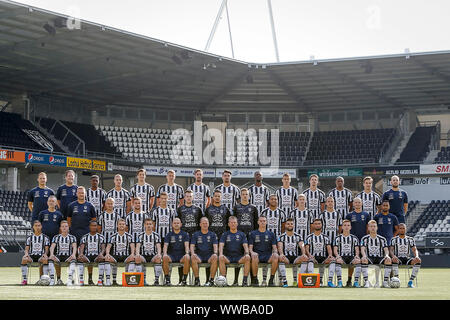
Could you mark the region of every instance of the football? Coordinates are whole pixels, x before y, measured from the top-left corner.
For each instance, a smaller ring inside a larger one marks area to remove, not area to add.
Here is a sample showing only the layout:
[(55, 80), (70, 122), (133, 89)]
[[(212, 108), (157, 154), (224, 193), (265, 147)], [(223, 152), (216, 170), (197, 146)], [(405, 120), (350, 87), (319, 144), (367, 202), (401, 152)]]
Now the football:
[(49, 286), (50, 284), (50, 277), (47, 275), (42, 275), (40, 279), (40, 285), (45, 286)]
[(215, 280), (215, 285), (219, 287), (223, 287), (227, 286), (227, 281), (225, 277), (223, 276), (218, 276)]
[(392, 277), (390, 280), (390, 287), (393, 288), (400, 288), (401, 283), (399, 278), (396, 277)]

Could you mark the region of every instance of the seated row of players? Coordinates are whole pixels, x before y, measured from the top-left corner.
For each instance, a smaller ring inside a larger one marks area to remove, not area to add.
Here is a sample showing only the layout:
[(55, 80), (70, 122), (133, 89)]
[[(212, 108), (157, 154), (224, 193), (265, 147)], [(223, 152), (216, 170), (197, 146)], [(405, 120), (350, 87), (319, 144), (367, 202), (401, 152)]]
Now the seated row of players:
[[(72, 284), (76, 261), (79, 266), (80, 284), (84, 285), (84, 264), (99, 263), (99, 285), (103, 285), (103, 272), (107, 273), (105, 285), (110, 286), (111, 270), (119, 263), (125, 263), (128, 271), (145, 271), (145, 264), (152, 263), (155, 267), (155, 285), (159, 285), (160, 267), (161, 261), (165, 279), (164, 285), (170, 286), (170, 263), (179, 263), (183, 264), (183, 275), (179, 285), (185, 286), (187, 275), (191, 266), (195, 277), (195, 287), (200, 285), (198, 265), (206, 262), (211, 268), (209, 279), (205, 285), (212, 287), (218, 264), (220, 275), (226, 276), (226, 265), (231, 264), (244, 264), (244, 274), (242, 286), (247, 286), (250, 268), (252, 272), (251, 285), (258, 286), (258, 268), (260, 263), (271, 263), (271, 273), (269, 286), (274, 286), (274, 276), (279, 266), (283, 282), (283, 286), (287, 287), (285, 265), (301, 265), (300, 273), (313, 272), (314, 264), (318, 264), (322, 283), (324, 266), (329, 265), (328, 287), (336, 287), (333, 283), (334, 272), (337, 273), (338, 287), (342, 287), (342, 264), (357, 266), (354, 287), (359, 287), (359, 279), (362, 272), (366, 288), (371, 285), (368, 279), (368, 264), (384, 264), (385, 268), (383, 286), (388, 287), (391, 270), (398, 277), (398, 264), (413, 265), (413, 270), (408, 286), (413, 288), (413, 281), (419, 270), (421, 262), (413, 238), (406, 236), (406, 224), (400, 224), (399, 235), (393, 238), (388, 246), (385, 238), (377, 234), (377, 223), (371, 219), (368, 224), (369, 233), (360, 240), (350, 233), (352, 223), (348, 220), (344, 220), (341, 233), (331, 243), (328, 237), (322, 233), (322, 219), (314, 219), (312, 226), (313, 231), (304, 241), (300, 235), (294, 232), (294, 220), (288, 217), (285, 226), (285, 231), (277, 240), (275, 234), (267, 229), (268, 218), (262, 215), (258, 219), (258, 229), (250, 232), (248, 236), (243, 232), (238, 230), (238, 220), (234, 215), (228, 218), (229, 230), (224, 232), (218, 239), (215, 233), (209, 230), (209, 220), (203, 216), (200, 222), (201, 230), (196, 232), (190, 237), (188, 233), (180, 229), (182, 225), (180, 218), (174, 218), (172, 222), (172, 230), (167, 233), (163, 240), (153, 229), (153, 219), (144, 218), (144, 232), (134, 236), (129, 233), (124, 219), (118, 218), (118, 231), (107, 240), (98, 232), (96, 221), (90, 221), (90, 232), (82, 237), (77, 257), (77, 239), (68, 233), (69, 227), (66, 221), (61, 221), (61, 233), (53, 238), (51, 245), (47, 236), (41, 233), (42, 226), (38, 220), (33, 223), (33, 234), (27, 240), (25, 254), (22, 260), (23, 285), (27, 282), (28, 263), (39, 262), (44, 266), (44, 273), (50, 271), (51, 285), (55, 284), (55, 265), (64, 262), (69, 263), (68, 285)], [(117, 284), (116, 273), (112, 271), (113, 285)], [(415, 258), (409, 258), (412, 252)]]

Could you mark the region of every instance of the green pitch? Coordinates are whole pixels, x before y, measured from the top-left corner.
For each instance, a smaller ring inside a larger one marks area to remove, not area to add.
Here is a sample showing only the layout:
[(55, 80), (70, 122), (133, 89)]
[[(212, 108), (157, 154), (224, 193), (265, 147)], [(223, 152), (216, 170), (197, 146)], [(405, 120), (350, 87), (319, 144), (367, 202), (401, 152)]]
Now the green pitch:
[[(107, 299), (128, 299), (132, 300), (141, 299), (181, 299), (216, 300), (227, 299), (254, 300), (273, 299), (285, 300), (292, 299), (349, 299), (353, 300), (366, 299), (450, 299), (450, 269), (433, 269), (425, 268), (420, 270), (418, 278), (418, 287), (413, 289), (406, 288), (406, 284), (404, 270), (400, 270), (400, 279), (403, 286), (399, 289), (386, 289), (374, 288), (368, 289), (344, 288), (340, 289), (335, 288), (302, 289), (293, 287), (287, 288), (278, 287), (274, 288), (256, 288), (250, 287), (246, 288), (236, 287), (221, 288), (215, 287), (211, 288), (197, 287), (148, 287), (136, 288), (114, 287), (45, 287), (30, 285), (24, 287), (20, 286), (20, 268), (0, 268), (0, 299)], [(35, 283), (38, 279), (38, 273), (37, 268), (33, 268), (30, 283)], [(178, 275), (175, 269), (171, 283), (176, 283)], [(230, 269), (228, 282), (232, 281), (235, 272)], [(63, 267), (62, 281), (66, 282), (67, 278)], [(150, 280), (153, 281), (153, 270), (149, 270)], [(288, 280), (292, 284), (292, 276), (289, 271)], [(97, 278), (96, 268), (94, 269), (94, 282)], [(202, 285), (205, 278), (204, 274), (201, 274)], [(346, 269), (342, 278), (346, 281)], [(124, 270), (119, 269), (119, 275)]]

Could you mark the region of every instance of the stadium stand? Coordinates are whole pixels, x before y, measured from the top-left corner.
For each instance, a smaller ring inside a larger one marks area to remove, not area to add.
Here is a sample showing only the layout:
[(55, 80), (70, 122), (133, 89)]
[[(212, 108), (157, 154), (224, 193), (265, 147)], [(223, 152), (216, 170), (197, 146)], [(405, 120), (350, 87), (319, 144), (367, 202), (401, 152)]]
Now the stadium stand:
[(360, 130), (338, 131), (315, 132), (313, 136), (310, 148), (306, 158), (305, 165), (324, 165), (341, 164), (364, 163), (378, 163), (382, 155), (386, 150), (387, 146), (392, 140), (396, 129), (374, 129), (372, 130)]
[(26, 230), (31, 228), (30, 220), (31, 214), (27, 206), (26, 192), (4, 191), (0, 190), (0, 238), (5, 241), (10, 241), (13, 239), (20, 242), (24, 241), (27, 234)]
[(310, 139), (311, 133), (309, 132), (280, 132), (280, 164), (283, 166), (293, 166), (300, 165), (303, 161), (306, 154), (307, 147)]
[(449, 163), (450, 161), (450, 146), (446, 146), (448, 147), (441, 147), (441, 149), (437, 156), (434, 160), (434, 163)]
[(426, 157), (430, 150), (430, 145), (432, 137), (436, 132), (436, 126), (431, 127), (417, 127), (411, 137), (396, 163), (419, 163), (423, 161)]
[[(39, 131), (30, 121), (22, 119), (20, 115), (13, 113), (0, 112), (0, 145), (4, 146), (20, 148), (30, 150), (40, 150), (49, 152), (50, 150), (31, 139), (29, 135), (23, 130), (28, 130), (38, 136), (45, 138), (46, 136)], [(53, 152), (63, 152), (58, 146), (54, 145), (46, 139), (53, 147)]]
[(426, 236), (450, 236), (450, 200), (432, 200), (425, 210), (419, 217), (409, 231), (409, 235), (414, 236), (417, 241), (423, 241)]

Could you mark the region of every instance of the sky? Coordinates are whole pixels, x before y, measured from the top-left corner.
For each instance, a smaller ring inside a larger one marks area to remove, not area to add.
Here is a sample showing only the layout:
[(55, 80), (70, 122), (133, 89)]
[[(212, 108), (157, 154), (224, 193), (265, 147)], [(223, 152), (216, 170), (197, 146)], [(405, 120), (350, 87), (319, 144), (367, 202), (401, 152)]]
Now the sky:
[[(338, 58), (403, 53), (407, 47), (412, 52), (450, 50), (450, 20), (448, 16), (450, 9), (450, 0), (370, 0), (272, 0), (274, 22), (278, 43), (280, 62), (310, 60), (312, 55), (316, 59)], [(204, 50), (222, 0), (128, 0), (124, 1), (112, 0), (21, 0), (19, 2), (147, 36), (200, 50)], [(228, 0), (228, 7), (235, 58), (248, 62), (264, 63), (277, 62), (272, 37), (267, 0)], [(224, 12), (209, 50), (212, 53), (232, 58), (226, 12)]]

